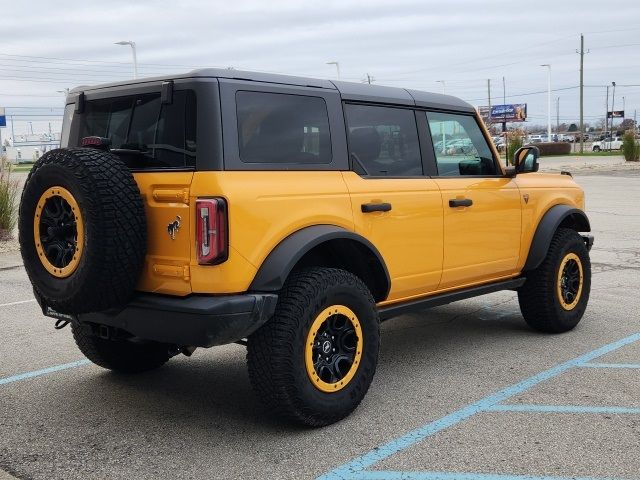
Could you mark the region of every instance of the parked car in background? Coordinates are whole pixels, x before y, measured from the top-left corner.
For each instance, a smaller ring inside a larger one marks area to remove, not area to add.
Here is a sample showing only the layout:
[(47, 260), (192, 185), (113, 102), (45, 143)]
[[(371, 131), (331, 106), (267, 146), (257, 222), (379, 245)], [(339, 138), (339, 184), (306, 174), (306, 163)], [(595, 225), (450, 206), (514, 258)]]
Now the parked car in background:
[(608, 138), (593, 143), (592, 147), (592, 151), (596, 152), (603, 150), (620, 150), (622, 147), (622, 137), (614, 137), (612, 138)]
[(500, 152), (504, 151), (506, 147), (506, 143), (504, 137), (496, 137), (496, 140), (495, 138), (494, 143), (496, 147)]
[[(577, 133), (573, 135), (573, 137), (575, 142), (580, 142), (581, 134), (579, 133)], [(582, 135), (583, 141), (589, 141), (591, 138), (589, 134), (585, 133), (583, 134)]]

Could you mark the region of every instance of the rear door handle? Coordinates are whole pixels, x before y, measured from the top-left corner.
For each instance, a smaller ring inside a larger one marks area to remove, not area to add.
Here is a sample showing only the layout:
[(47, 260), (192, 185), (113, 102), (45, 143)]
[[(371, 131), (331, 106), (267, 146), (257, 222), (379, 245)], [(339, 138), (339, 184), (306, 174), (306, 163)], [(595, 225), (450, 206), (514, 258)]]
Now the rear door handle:
[(387, 212), (392, 209), (392, 205), (389, 203), (370, 203), (361, 205), (361, 210), (363, 213), (380, 212)]
[(449, 205), (451, 208), (460, 207), (470, 207), (473, 203), (474, 202), (470, 199), (450, 199), (449, 201)]

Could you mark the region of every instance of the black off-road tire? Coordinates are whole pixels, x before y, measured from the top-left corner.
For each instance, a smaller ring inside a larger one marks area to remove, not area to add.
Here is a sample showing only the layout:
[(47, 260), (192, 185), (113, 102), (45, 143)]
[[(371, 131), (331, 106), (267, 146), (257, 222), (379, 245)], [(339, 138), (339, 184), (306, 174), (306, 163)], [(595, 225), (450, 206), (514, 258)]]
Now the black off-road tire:
[[(36, 162), (27, 179), (22, 196), (19, 217), (19, 238), (24, 265), (33, 286), (36, 297), (39, 301), (59, 312), (73, 314), (101, 311), (125, 303), (133, 291), (142, 270), (146, 253), (147, 235), (145, 210), (139, 189), (129, 169), (116, 155), (95, 149), (83, 148), (70, 148), (50, 151)], [(43, 194), (55, 185), (68, 190), (79, 207), (84, 225), (83, 250), (77, 268), (66, 278), (55, 277), (46, 269), (39, 257), (34, 236), (34, 219), (38, 202)]]
[(104, 368), (121, 373), (138, 373), (155, 369), (165, 364), (171, 357), (169, 350), (169, 345), (157, 342), (147, 341), (138, 341), (129, 338), (105, 339), (97, 336), (89, 325), (73, 321), (71, 325), (74, 339), (81, 352), (93, 363)]
[[(379, 318), (373, 297), (362, 281), (351, 273), (338, 269), (314, 267), (292, 273), (280, 293), (274, 317), (249, 337), (247, 357), (250, 380), (257, 395), (272, 413), (289, 420), (306, 426), (319, 427), (336, 422), (349, 415), (359, 404), (367, 392), (375, 373), (379, 350)], [(338, 391), (327, 393), (316, 388), (307, 373), (304, 356), (306, 339), (313, 321), (323, 309), (336, 304), (345, 305), (356, 314), (362, 328), (363, 346), (361, 361), (355, 374), (345, 387)]]
[[(518, 291), (518, 298), (521, 311), (526, 323), (531, 327), (539, 331), (549, 333), (561, 333), (571, 330), (580, 322), (586, 309), (589, 298), (591, 283), (591, 267), (589, 253), (582, 237), (574, 230), (563, 228), (559, 228), (554, 235), (546, 257), (538, 268), (528, 273), (526, 282)], [(579, 259), (582, 265), (583, 274), (581, 294), (577, 304), (570, 310), (563, 308), (557, 289), (559, 269), (563, 260), (568, 254), (575, 254)]]

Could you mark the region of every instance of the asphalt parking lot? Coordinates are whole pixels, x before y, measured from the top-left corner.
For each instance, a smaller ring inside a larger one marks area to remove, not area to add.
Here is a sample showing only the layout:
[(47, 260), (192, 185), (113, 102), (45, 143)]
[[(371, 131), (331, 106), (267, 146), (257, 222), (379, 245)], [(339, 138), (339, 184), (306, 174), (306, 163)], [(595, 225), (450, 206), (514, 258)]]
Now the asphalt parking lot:
[(381, 355), (377, 375), (367, 396), (355, 414), (336, 425), (316, 430), (296, 428), (267, 417), (249, 385), (243, 346), (233, 345), (198, 351), (190, 358), (176, 357), (160, 370), (135, 376), (118, 376), (84, 362), (67, 329), (56, 331), (34, 302), (24, 268), (9, 261), (0, 264), (0, 324), (3, 328), (0, 345), (0, 478), (49, 479), (265, 478), (456, 479), (468, 480), (640, 478), (640, 211), (640, 170), (626, 171), (585, 169), (576, 177), (587, 192), (587, 210), (597, 240), (592, 251), (593, 283), (590, 303), (582, 323), (571, 333), (553, 336), (532, 332), (523, 322), (514, 292), (502, 292), (391, 320), (383, 324)]

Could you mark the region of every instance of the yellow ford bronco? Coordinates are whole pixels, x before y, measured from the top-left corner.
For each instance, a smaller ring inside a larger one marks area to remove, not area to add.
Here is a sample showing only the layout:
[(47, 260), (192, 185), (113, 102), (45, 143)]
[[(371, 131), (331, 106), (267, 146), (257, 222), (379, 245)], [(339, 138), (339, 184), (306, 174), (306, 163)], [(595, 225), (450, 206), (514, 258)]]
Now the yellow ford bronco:
[(246, 345), (250, 381), (269, 410), (303, 425), (323, 426), (344, 418), (358, 406), (372, 382), (378, 360), (380, 321), (409, 312), (501, 290), (516, 290), (525, 322), (543, 332), (566, 332), (578, 324), (588, 303), (591, 277), (589, 250), (593, 241), (584, 208), (584, 193), (569, 174), (539, 174), (536, 147), (516, 151), (513, 167), (504, 167), (474, 107), (454, 97), (405, 89), (229, 70), (205, 69), (182, 75), (76, 88), (67, 96), (61, 147), (45, 154), (35, 165), (24, 187), (19, 216), (20, 241), (24, 263), (43, 313), (57, 320), (57, 327), (70, 323), (78, 347), (93, 363), (119, 372), (139, 372), (159, 367), (179, 353), (190, 355), (194, 349), (237, 342)]

